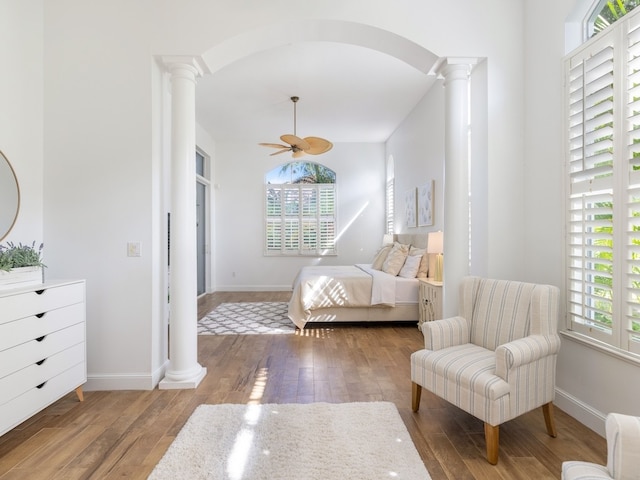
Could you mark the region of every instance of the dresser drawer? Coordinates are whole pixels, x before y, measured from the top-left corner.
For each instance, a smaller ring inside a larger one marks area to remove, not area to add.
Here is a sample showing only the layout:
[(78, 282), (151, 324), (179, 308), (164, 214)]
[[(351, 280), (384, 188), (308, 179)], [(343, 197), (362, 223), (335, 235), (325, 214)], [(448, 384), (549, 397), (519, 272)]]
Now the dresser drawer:
[(80, 343), (30, 365), (0, 379), (0, 408), (9, 401), (38, 386), (43, 386), (50, 379), (78, 364), (84, 364), (85, 352), (85, 347), (84, 343)]
[(7, 291), (0, 293), (0, 324), (13, 321), (22, 318), (38, 314), (77, 303), (84, 303), (84, 282), (53, 286), (42, 285), (42, 289), (36, 290), (32, 290), (17, 294)]
[(10, 374), (49, 357), (74, 345), (81, 343), (84, 345), (85, 341), (85, 323), (80, 323), (45, 336), (41, 341), (33, 340), (21, 344), (13, 348), (0, 351), (0, 379)]
[(84, 362), (74, 366), (69, 369), (50, 379), (43, 385), (39, 388), (35, 387), (25, 392), (21, 395), (0, 406), (0, 432), (4, 433), (8, 430), (20, 424), (34, 414), (60, 398), (77, 387), (86, 382), (86, 367)]
[(81, 303), (45, 312), (40, 316), (30, 316), (13, 321), (0, 324), (0, 352), (4, 350), (23, 343), (48, 335), (54, 332), (85, 321), (85, 305)]

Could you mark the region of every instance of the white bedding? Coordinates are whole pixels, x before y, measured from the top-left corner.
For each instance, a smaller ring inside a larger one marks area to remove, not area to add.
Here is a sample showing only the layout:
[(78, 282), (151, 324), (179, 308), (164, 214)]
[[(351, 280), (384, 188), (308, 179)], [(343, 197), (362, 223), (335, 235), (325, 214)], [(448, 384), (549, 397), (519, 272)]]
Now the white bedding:
[(301, 269), (294, 282), (292, 295), (289, 305), (288, 316), (297, 327), (303, 329), (312, 311), (324, 308), (341, 307), (347, 308), (360, 307), (394, 307), (397, 303), (406, 304), (417, 304), (418, 298), (418, 280), (398, 277), (371, 268), (371, 265), (359, 264), (346, 266), (308, 266)]

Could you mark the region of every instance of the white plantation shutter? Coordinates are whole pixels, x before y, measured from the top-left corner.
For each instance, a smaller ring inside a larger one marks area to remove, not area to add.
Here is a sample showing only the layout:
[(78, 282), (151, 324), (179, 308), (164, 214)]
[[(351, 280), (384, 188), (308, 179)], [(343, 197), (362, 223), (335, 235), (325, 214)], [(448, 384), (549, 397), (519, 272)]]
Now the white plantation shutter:
[(312, 185), (302, 185), (300, 188), (301, 201), (303, 206), (302, 211), (302, 235), (300, 248), (303, 254), (314, 254), (318, 249), (318, 190)]
[(593, 39), (577, 52), (566, 59), (565, 68), (568, 128), (568, 179), (569, 189), (567, 226), (568, 232), (568, 328), (624, 350), (640, 353), (640, 41), (639, 16), (633, 12)]
[(569, 212), (569, 303), (568, 310), (572, 328), (595, 336), (608, 342), (611, 334), (612, 306), (612, 289), (611, 264), (613, 240), (612, 236), (613, 137), (614, 59), (613, 46), (602, 36), (599, 42), (568, 61), (569, 139), (569, 175), (570, 189)]
[(319, 250), (325, 254), (337, 254), (335, 243), (336, 237), (336, 194), (335, 185), (319, 185), (319, 197), (320, 201), (319, 206), (319, 228), (318, 232)]
[(625, 316), (621, 329), (622, 345), (634, 353), (640, 353), (640, 15), (634, 15), (629, 17), (624, 29), (626, 40), (627, 53), (626, 60), (626, 109), (625, 114), (627, 118), (626, 131), (626, 144), (627, 150), (625, 159), (627, 166), (625, 177), (628, 183), (626, 190), (626, 203), (625, 254), (626, 272), (625, 285), (627, 292), (625, 299)]
[(266, 197), (266, 226), (265, 255), (331, 255), (336, 254), (335, 242), (336, 228), (336, 192), (334, 184), (284, 184), (282, 185), (267, 185), (265, 189)]
[(394, 180), (393, 178), (387, 181), (386, 190), (386, 234), (394, 234)]
[[(636, 353), (640, 353), (640, 180), (636, 179), (635, 184), (629, 189), (628, 222), (629, 227), (627, 232), (628, 262), (627, 282), (628, 294), (626, 301), (626, 313), (627, 317), (625, 321), (623, 338), (627, 343), (628, 349)], [(638, 172), (634, 172), (634, 177), (637, 177)]]

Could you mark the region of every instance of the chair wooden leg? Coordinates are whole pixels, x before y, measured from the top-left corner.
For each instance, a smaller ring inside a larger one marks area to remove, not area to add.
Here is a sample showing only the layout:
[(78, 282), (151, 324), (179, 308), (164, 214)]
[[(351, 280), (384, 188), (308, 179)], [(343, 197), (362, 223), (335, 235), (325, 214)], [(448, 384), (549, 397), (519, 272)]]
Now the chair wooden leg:
[(499, 449), (499, 425), (493, 426), (485, 422), (484, 424), (485, 438), (486, 443), (487, 459), (490, 464), (496, 465), (498, 461)]
[(417, 412), (419, 409), (420, 402), (421, 398), (422, 387), (418, 384), (414, 382), (412, 382), (412, 408), (413, 412)]
[(550, 402), (542, 406), (546, 427), (548, 434), (552, 437), (557, 437), (557, 432), (556, 432), (554, 416), (553, 404), (554, 403)]

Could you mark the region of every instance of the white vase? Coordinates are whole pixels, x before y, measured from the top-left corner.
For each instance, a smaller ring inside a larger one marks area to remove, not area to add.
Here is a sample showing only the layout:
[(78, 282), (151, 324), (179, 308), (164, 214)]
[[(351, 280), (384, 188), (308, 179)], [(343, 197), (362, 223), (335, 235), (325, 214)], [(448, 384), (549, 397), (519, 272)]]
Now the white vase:
[(14, 268), (9, 271), (0, 270), (0, 289), (15, 288), (23, 286), (43, 283), (43, 267), (39, 266), (31, 266), (29, 267), (24, 267)]

